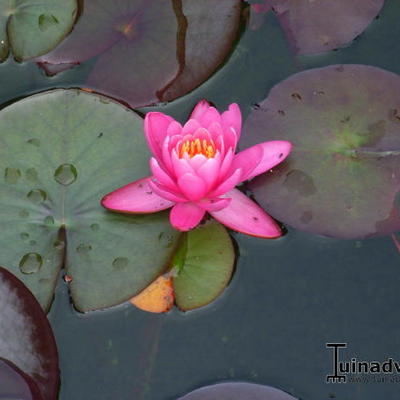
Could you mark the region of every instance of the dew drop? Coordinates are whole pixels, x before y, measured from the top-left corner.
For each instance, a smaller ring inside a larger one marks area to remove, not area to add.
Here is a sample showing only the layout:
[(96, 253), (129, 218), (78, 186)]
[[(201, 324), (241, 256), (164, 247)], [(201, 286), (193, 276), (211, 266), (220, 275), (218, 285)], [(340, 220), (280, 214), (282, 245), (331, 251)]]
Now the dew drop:
[(26, 178), (30, 181), (34, 182), (37, 181), (38, 177), (38, 174), (35, 168), (30, 168), (25, 171)]
[(54, 178), (58, 183), (62, 185), (67, 186), (75, 182), (77, 178), (78, 172), (77, 174), (77, 169), (71, 164), (62, 164), (55, 170), (54, 174)]
[(90, 225), (91, 230), (94, 232), (98, 231), (100, 228), (99, 224), (95, 223), (94, 223)]
[(22, 273), (26, 274), (30, 274), (37, 273), (40, 269), (43, 263), (43, 260), (41, 255), (37, 253), (26, 253), (22, 258), (19, 264), (19, 267)]
[(45, 225), (50, 226), (54, 225), (55, 221), (53, 217), (51, 216), (47, 216), (46, 218), (45, 216), (44, 223)]
[(84, 243), (82, 243), (77, 246), (76, 251), (81, 254), (85, 254), (92, 250), (92, 246), (90, 244)]
[(5, 170), (5, 175), (4, 175), (6, 184), (7, 183), (12, 184), (18, 183), (17, 182), (21, 176), (21, 172), (19, 169), (15, 168), (7, 167)]
[(129, 262), (129, 261), (127, 258), (123, 257), (118, 257), (116, 258), (115, 258), (112, 264), (112, 266), (116, 269), (122, 269), (126, 268)]
[(27, 144), (28, 143), (36, 147), (40, 147), (40, 140), (35, 138), (34, 138), (27, 140)]
[(43, 203), (47, 199), (47, 195), (46, 192), (40, 189), (33, 189), (27, 194), (27, 198), (34, 203), (37, 204)]
[(58, 250), (62, 250), (64, 247), (64, 242), (60, 241), (61, 240), (57, 240), (53, 243), (53, 247)]
[(29, 237), (29, 233), (24, 232), (20, 234), (20, 238), (23, 240), (27, 240)]
[(29, 212), (26, 210), (22, 210), (19, 212), (19, 216), (23, 218), (27, 218), (29, 216)]

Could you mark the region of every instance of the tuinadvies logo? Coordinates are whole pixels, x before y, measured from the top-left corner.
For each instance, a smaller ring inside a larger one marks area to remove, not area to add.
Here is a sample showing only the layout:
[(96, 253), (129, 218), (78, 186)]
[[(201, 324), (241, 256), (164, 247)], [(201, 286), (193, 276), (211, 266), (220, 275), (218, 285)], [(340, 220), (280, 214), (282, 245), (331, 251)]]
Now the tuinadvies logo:
[(400, 374), (400, 362), (395, 360), (392, 358), (388, 358), (382, 362), (376, 361), (371, 361), (359, 360), (354, 357), (347, 361), (342, 361), (340, 358), (340, 350), (346, 348), (347, 348), (347, 343), (326, 343), (326, 348), (332, 350), (333, 366), (332, 373), (326, 376), (326, 381), (330, 383), (346, 383), (347, 381), (348, 375), (365, 374)]

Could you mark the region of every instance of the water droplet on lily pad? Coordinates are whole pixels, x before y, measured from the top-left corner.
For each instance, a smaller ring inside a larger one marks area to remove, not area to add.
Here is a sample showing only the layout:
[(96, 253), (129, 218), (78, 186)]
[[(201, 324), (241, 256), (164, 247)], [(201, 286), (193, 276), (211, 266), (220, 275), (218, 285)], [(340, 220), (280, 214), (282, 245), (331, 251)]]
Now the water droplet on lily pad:
[(22, 258), (19, 264), (19, 267), (22, 273), (26, 274), (30, 274), (37, 273), (40, 269), (43, 263), (43, 260), (41, 255), (37, 253), (26, 253)]
[(40, 147), (40, 140), (35, 138), (34, 138), (27, 140), (27, 143), (32, 145), (36, 147)]
[[(327, 236), (346, 238), (360, 238), (391, 233), (400, 229), (400, 211), (394, 202), (400, 187), (400, 139), (398, 123), (389, 111), (400, 107), (400, 77), (394, 73), (366, 65), (335, 65), (297, 73), (272, 88), (267, 99), (262, 102), (259, 110), (253, 110), (246, 122), (241, 142), (246, 147), (268, 140), (287, 140), (293, 143), (293, 149), (287, 160), (275, 168), (271, 174), (257, 176), (250, 184), (256, 200), (275, 218), (298, 229)], [(293, 101), (291, 93), (301, 93), (302, 101)], [(276, 110), (287, 110), (285, 118), (281, 118)], [(324, 96), (317, 96), (312, 93), (323, 91)]]
[(116, 269), (122, 269), (126, 268), (129, 262), (129, 261), (127, 258), (123, 257), (118, 257), (116, 258), (115, 258), (112, 264), (112, 266)]
[(27, 179), (33, 182), (37, 181), (38, 175), (38, 174), (35, 168), (30, 168), (25, 171), (26, 180)]
[(5, 176), (4, 174), (5, 180), (5, 182), (9, 184), (16, 184), (21, 176), (21, 172), (18, 168), (14, 168), (8, 167), (5, 170)]
[(19, 216), (23, 218), (27, 218), (29, 216), (29, 212), (26, 210), (22, 210), (19, 212)]
[(71, 164), (67, 163), (61, 165), (56, 169), (54, 174), (54, 178), (58, 183), (62, 185), (67, 186), (75, 182), (77, 178), (78, 174), (76, 168)]
[(60, 240), (56, 240), (53, 244), (53, 247), (59, 250), (62, 250), (65, 246), (64, 242)]
[(87, 253), (92, 250), (92, 246), (90, 244), (84, 243), (82, 243), (77, 246), (76, 251), (81, 254), (83, 254)]
[(50, 216), (46, 216), (48, 217), (45, 217), (44, 221), (45, 225), (50, 226), (54, 225), (55, 222), (54, 217)]
[(33, 189), (27, 194), (27, 198), (31, 201), (36, 204), (39, 204), (45, 202), (47, 198), (47, 195), (45, 191), (41, 189)]
[(29, 233), (24, 232), (20, 234), (20, 238), (23, 240), (27, 240), (29, 237), (30, 236)]
[(90, 225), (91, 230), (94, 232), (98, 231), (100, 228), (99, 224), (95, 223), (94, 223)]

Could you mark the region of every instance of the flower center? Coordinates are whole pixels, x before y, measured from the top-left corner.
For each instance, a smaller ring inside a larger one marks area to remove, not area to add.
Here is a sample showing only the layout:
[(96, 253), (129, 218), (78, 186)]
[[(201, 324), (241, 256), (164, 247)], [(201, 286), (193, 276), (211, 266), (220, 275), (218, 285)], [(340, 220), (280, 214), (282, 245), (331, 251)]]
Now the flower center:
[(200, 140), (199, 138), (192, 140), (187, 140), (181, 144), (179, 155), (180, 159), (184, 157), (185, 153), (191, 158), (196, 155), (201, 154), (208, 158), (214, 157), (216, 152), (214, 142), (204, 139)]

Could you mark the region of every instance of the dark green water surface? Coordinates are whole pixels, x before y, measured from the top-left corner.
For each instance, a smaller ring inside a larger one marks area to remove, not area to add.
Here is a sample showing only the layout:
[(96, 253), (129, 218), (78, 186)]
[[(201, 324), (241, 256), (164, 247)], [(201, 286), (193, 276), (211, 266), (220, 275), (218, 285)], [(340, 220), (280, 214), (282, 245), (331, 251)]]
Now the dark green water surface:
[[(172, 400), (198, 387), (224, 380), (244, 380), (273, 386), (282, 389), (303, 400), (356, 400), (399, 400), (400, 374), (397, 382), (383, 382), (326, 384), (326, 375), (331, 373), (332, 355), (325, 347), (326, 342), (347, 342), (348, 348), (342, 352), (343, 359), (375, 360), (382, 361), (389, 357), (400, 360), (400, 255), (390, 237), (364, 240), (335, 240), (294, 231), (289, 228), (288, 233), (278, 240), (264, 240), (233, 233), (239, 252), (236, 272), (230, 286), (219, 299), (207, 307), (185, 314), (175, 309), (164, 315), (148, 314), (125, 304), (110, 310), (83, 314), (76, 312), (70, 304), (67, 285), (61, 280), (50, 315), (59, 349), (62, 375), (61, 400)], [(267, 16), (264, 24), (258, 31), (245, 31), (230, 59), (210, 80), (187, 96), (167, 105), (142, 109), (142, 112), (157, 109), (184, 121), (198, 100), (206, 98), (222, 109), (232, 102), (238, 102), (246, 116), (256, 103), (264, 99), (272, 86), (296, 72), (305, 69), (340, 63), (370, 64), (400, 74), (400, 1), (387, 0), (381, 14), (350, 47), (322, 55), (294, 58), (288, 48), (280, 26), (272, 13)], [(91, 61), (49, 79), (34, 63), (17, 64), (10, 59), (0, 66), (0, 103), (4, 104), (32, 93), (55, 87), (81, 87), (92, 65)]]

